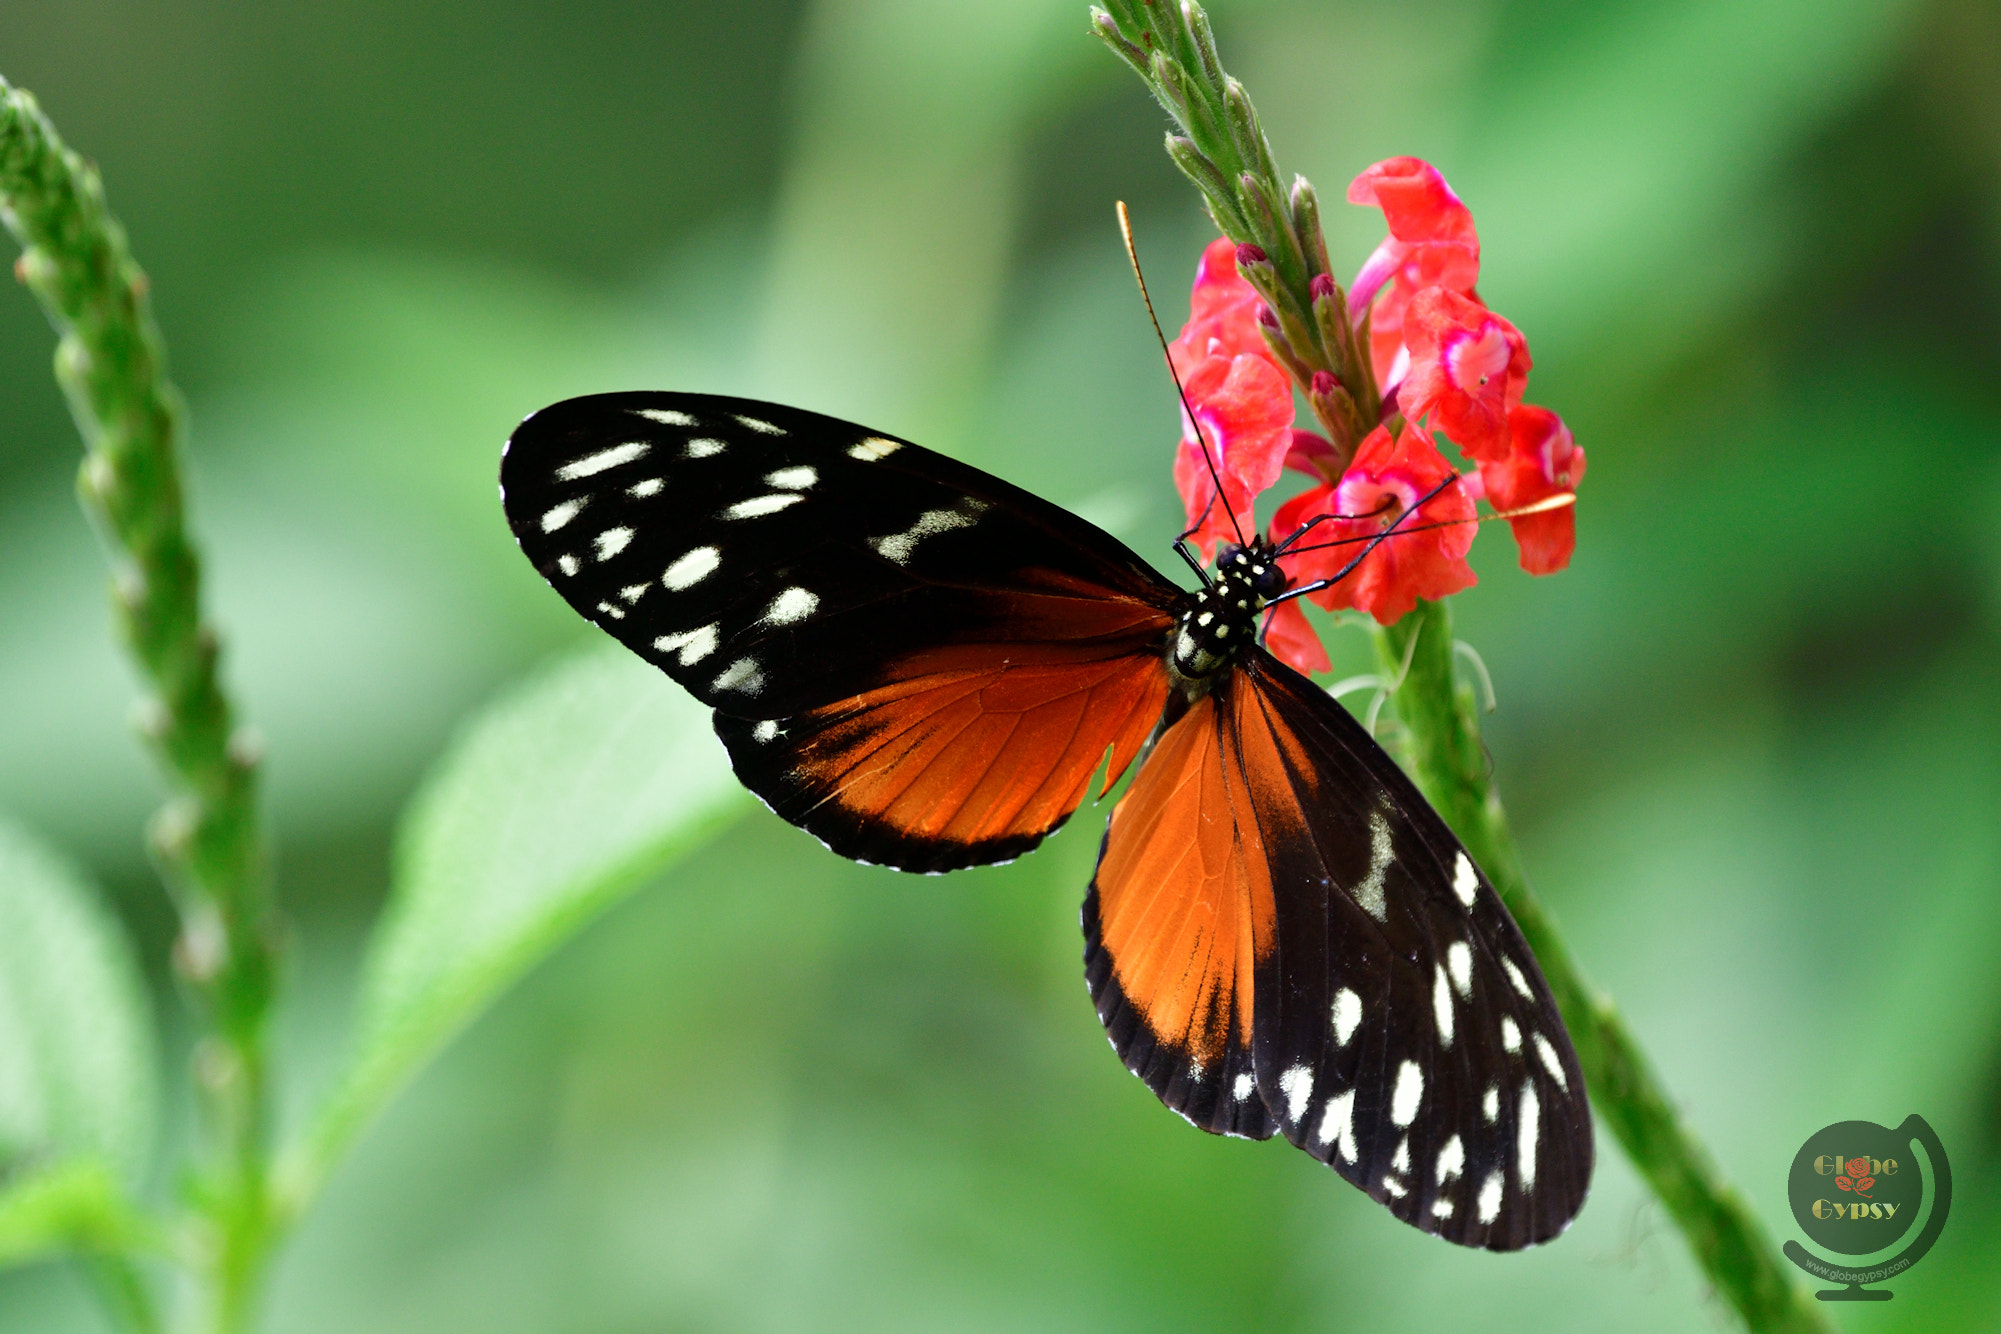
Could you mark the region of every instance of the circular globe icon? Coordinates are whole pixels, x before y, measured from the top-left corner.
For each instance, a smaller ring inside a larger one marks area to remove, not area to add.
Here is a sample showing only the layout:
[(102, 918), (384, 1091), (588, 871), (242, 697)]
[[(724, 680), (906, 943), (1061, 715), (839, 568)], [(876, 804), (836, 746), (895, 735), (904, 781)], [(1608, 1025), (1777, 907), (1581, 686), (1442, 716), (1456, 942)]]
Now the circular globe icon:
[(1845, 1255), (1861, 1255), (1883, 1250), (1902, 1240), (1916, 1220), (1923, 1196), (1923, 1181), (1912, 1145), (1891, 1129), (1865, 1120), (1832, 1124), (1809, 1138), (1796, 1155), (1788, 1177), (1788, 1195), (1797, 1224), (1810, 1239), (1828, 1250)]

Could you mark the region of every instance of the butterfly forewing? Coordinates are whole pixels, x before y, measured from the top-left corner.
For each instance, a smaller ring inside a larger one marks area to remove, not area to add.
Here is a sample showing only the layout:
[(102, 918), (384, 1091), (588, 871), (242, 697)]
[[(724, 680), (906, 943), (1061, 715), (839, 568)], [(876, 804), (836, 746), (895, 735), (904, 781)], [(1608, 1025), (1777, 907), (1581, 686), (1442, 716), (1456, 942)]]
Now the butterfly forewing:
[(929, 450), (833, 418), (767, 403), (694, 394), (628, 393), (567, 400), (525, 419), (510, 441), (500, 473), (504, 506), (523, 551), (575, 608), (712, 706), (740, 778), (778, 811), (846, 855), (921, 871), (1017, 856), (1067, 817), (1110, 748), (1116, 771), (1132, 760), (1160, 712), (1168, 687), (1159, 649), (1181, 594), (1114, 538), (1029, 493)]

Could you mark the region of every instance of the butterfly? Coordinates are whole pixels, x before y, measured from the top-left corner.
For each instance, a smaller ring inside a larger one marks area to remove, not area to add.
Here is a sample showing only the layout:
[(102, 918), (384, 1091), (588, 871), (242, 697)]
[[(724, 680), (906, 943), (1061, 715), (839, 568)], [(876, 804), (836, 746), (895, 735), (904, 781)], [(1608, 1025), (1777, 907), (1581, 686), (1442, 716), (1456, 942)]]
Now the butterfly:
[(1583, 1205), (1595, 1151), (1582, 1071), (1534, 957), (1492, 886), (1399, 767), (1333, 698), (1259, 645), (1259, 615), (1287, 585), (1266, 539), (1224, 549), (1198, 592), (1178, 588), (1108, 532), (1012, 484), (905, 440), (782, 404), (689, 393), (627, 392), (568, 399), (526, 417), (505, 447), (499, 479), (507, 521), (530, 562), (575, 609), (708, 705), (738, 779), (780, 816), (851, 859), (927, 874), (1010, 860), (1038, 845), (1082, 804), (1136, 771), (1111, 812), (1082, 912), (1087, 986), (1114, 1050), (1168, 1107), (1207, 1131), (1262, 1140), (1279, 1133), (1416, 1227), (1462, 1245), (1510, 1251), (1555, 1237)]

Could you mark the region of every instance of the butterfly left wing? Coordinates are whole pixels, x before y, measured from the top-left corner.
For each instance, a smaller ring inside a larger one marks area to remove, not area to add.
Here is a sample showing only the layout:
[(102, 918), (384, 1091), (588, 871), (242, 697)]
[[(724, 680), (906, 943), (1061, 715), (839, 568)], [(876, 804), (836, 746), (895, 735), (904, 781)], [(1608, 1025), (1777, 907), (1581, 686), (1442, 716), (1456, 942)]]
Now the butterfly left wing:
[(1276, 1130), (1412, 1224), (1460, 1244), (1512, 1250), (1555, 1237), (1582, 1206), (1594, 1156), (1581, 1070), (1534, 957), (1496, 894), (1443, 822), (1367, 732), (1321, 689), (1258, 648), (1168, 729), (1112, 816), (1086, 908), (1087, 976), (1115, 1046), (1162, 1099), (1206, 1129), (1261, 1137)]
[(1161, 650), (1181, 593), (1112, 536), (1032, 494), (953, 459), (859, 426), (782, 405), (707, 395), (639, 392), (570, 399), (528, 417), (511, 438), (500, 470), (503, 505), (523, 552), (577, 610), (710, 705), (739, 778), (779, 813), (846, 857), (933, 872), (1011, 858), (1033, 846), (1068, 817), (1110, 751), (1110, 782), (1130, 763), (1158, 719), (1170, 689)]

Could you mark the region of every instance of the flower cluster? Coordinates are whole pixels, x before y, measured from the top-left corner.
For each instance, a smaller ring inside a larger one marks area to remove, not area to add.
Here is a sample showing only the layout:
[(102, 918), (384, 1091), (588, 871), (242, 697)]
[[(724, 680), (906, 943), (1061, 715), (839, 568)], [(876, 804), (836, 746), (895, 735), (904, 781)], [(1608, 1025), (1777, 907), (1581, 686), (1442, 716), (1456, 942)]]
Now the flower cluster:
[[(1364, 610), (1386, 625), (1412, 610), (1419, 598), (1439, 599), (1476, 582), (1466, 558), (1476, 531), (1478, 499), (1505, 513), (1572, 492), (1583, 475), (1586, 456), (1556, 413), (1522, 402), (1531, 361), (1522, 333), (1478, 298), (1479, 243), (1470, 213), (1433, 166), (1416, 158), (1394, 158), (1368, 168), (1348, 187), (1349, 202), (1382, 209), (1389, 234), (1364, 263), (1344, 296), (1358, 339), (1365, 331), (1366, 363), (1351, 369), (1372, 385), (1344, 385), (1326, 370), (1306, 373), (1288, 353), (1278, 318), (1244, 275), (1268, 264), (1258, 247), (1217, 239), (1202, 256), (1191, 299), (1190, 318), (1169, 350), (1189, 405), (1174, 469), (1196, 545), (1206, 558), (1231, 531), (1231, 514), (1249, 530), (1254, 500), (1291, 467), (1316, 483), (1280, 506), (1268, 531), (1276, 543), (1312, 524), (1312, 533), (1281, 559), (1295, 586), (1335, 575), (1374, 536), (1396, 523), (1401, 531), (1374, 548), (1344, 579), (1308, 596), (1324, 608)], [(1545, 575), (1567, 566), (1575, 542), (1572, 510), (1562, 507), (1510, 518), (1524, 570)], [(1330, 439), (1294, 426), (1294, 386), (1311, 401), (1381, 402), (1380, 418), (1347, 456)], [(1325, 670), (1328, 659), (1295, 600), (1278, 606), (1265, 635), (1271, 651), (1302, 670)], [(1312, 279), (1315, 305), (1342, 298), (1330, 277)], [(1443, 437), (1468, 465), (1456, 470), (1438, 448)], [(1201, 453), (1205, 439), (1215, 464), (1214, 475)]]

